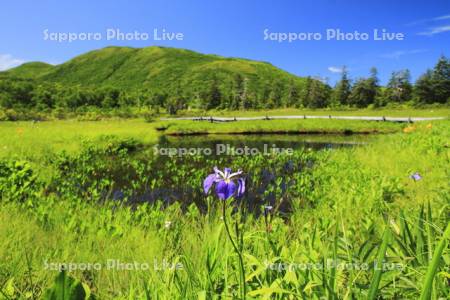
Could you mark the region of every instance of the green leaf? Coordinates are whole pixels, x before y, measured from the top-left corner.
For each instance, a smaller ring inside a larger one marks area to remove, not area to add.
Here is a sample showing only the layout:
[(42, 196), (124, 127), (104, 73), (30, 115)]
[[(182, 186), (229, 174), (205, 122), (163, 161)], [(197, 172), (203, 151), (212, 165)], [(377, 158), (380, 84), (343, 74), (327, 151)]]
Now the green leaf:
[(376, 266), (377, 264), (377, 269), (375, 269), (371, 284), (369, 290), (368, 298), (367, 299), (371, 300), (375, 299), (378, 291), (379, 284), (381, 280), (382, 274), (382, 268), (380, 267), (383, 263), (383, 262), (390, 237), (390, 232), (388, 228), (386, 228), (384, 232), (382, 242), (377, 255)]
[(47, 290), (43, 298), (45, 300), (74, 300), (91, 299), (89, 288), (85, 285), (84, 285), (79, 281), (71, 277), (66, 275), (66, 273), (63, 269), (58, 275), (55, 280), (53, 287)]
[(427, 271), (420, 298), (420, 300), (426, 300), (431, 298), (431, 294), (434, 277), (436, 273), (442, 254), (444, 250), (448, 245), (448, 240), (450, 237), (450, 224), (448, 224), (446, 228), (442, 238), (437, 247), (434, 253), (431, 263), (428, 268)]

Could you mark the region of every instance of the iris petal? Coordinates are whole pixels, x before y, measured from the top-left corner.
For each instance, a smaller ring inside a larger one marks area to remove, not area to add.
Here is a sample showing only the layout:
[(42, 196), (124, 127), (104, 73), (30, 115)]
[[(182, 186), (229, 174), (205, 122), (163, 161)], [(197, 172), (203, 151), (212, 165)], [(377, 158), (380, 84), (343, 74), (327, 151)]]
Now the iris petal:
[(207, 176), (203, 183), (204, 192), (206, 195), (215, 181), (217, 177), (217, 175), (215, 174), (211, 174)]
[(233, 196), (235, 194), (236, 190), (236, 184), (233, 182), (232, 181), (228, 183), (223, 180), (220, 180), (216, 186), (216, 192), (218, 197), (222, 200), (226, 200)]
[(218, 197), (220, 200), (224, 200), (228, 198), (226, 198), (227, 192), (227, 183), (223, 180), (221, 180), (217, 183), (216, 188), (216, 193)]
[(238, 176), (242, 174), (243, 173), (242, 170), (239, 169), (237, 172), (233, 173), (231, 173), (229, 177), (230, 179), (236, 176)]
[(230, 181), (227, 185), (226, 195), (226, 199), (230, 198), (231, 197), (235, 194), (237, 188), (236, 184), (232, 181)]
[(238, 180), (238, 184), (237, 197), (241, 197), (244, 194), (245, 190), (245, 179), (243, 178), (239, 178)]
[(225, 178), (225, 174), (220, 170), (216, 167), (214, 167), (214, 171), (217, 176), (218, 174), (218, 178), (220, 175), (220, 177)]

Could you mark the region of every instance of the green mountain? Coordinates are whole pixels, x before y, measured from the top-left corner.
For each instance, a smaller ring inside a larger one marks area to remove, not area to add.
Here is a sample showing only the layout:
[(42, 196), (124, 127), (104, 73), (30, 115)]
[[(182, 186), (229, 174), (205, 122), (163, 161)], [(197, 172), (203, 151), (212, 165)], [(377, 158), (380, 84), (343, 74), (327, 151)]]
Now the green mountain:
[(221, 79), (238, 73), (250, 80), (272, 81), (277, 79), (284, 80), (301, 80), (298, 77), (281, 70), (268, 63), (236, 58), (227, 58), (215, 55), (206, 55), (183, 49), (159, 47), (136, 48), (122, 47), (109, 47), (92, 51), (76, 57), (65, 63), (55, 66), (36, 62), (24, 64), (8, 71), (12, 75), (71, 84), (96, 85), (112, 85), (126, 89), (146, 87), (155, 88), (171, 86), (176, 82), (182, 85), (199, 83), (214, 75)]
[[(216, 55), (207, 55), (183, 49), (160, 47), (135, 48), (125, 47), (107, 47), (80, 55), (62, 64), (54, 66), (37, 62), (27, 63), (6, 72), (0, 73), (0, 78), (28, 79), (36, 83), (55, 84), (68, 88), (79, 87), (86, 89), (95, 89), (112, 88), (135, 99), (140, 96), (144, 101), (150, 97), (164, 106), (168, 99), (182, 106), (242, 108), (251, 107), (269, 107), (294, 106), (299, 104), (301, 95), (309, 94), (303, 92), (311, 87), (311, 82), (316, 86), (325, 86), (318, 81), (299, 77), (277, 68), (269, 63), (237, 58), (229, 58)], [(163, 94), (162, 101), (156, 99)], [(87, 103), (82, 99), (79, 103)]]
[(52, 71), (54, 68), (54, 66), (46, 63), (40, 62), (29, 62), (21, 65), (17, 67), (4, 72), (0, 72), (0, 74), (9, 75), (13, 77), (26, 78), (35, 78), (39, 77), (48, 72)]

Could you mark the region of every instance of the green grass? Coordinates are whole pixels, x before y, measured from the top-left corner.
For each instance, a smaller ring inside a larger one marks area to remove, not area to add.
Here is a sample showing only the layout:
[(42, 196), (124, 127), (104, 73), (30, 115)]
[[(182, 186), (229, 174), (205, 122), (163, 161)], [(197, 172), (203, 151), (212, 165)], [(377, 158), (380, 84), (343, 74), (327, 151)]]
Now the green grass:
[[(61, 151), (76, 152), (79, 148), (82, 141), (93, 140), (106, 135), (114, 135), (120, 138), (134, 138), (146, 144), (155, 143), (161, 134), (212, 133), (268, 132), (268, 133), (281, 131), (295, 133), (322, 132), (329, 133), (360, 132), (364, 133), (379, 132), (396, 132), (408, 125), (402, 124), (361, 121), (339, 120), (288, 120), (266, 121), (248, 121), (224, 123), (217, 123), (186, 121), (164, 121), (148, 123), (141, 119), (122, 120), (118, 119), (110, 119), (101, 121), (87, 121), (67, 120), (36, 122), (0, 122), (0, 157), (24, 157), (37, 159), (46, 153)], [(157, 128), (168, 128), (164, 131), (158, 131)]]
[(214, 116), (233, 117), (274, 116), (297, 115), (326, 116), (330, 115), (335, 116), (370, 116), (405, 117), (450, 117), (450, 108), (445, 108), (442, 107), (438, 108), (419, 109), (411, 108), (397, 108), (361, 109), (348, 109), (344, 110), (328, 109), (319, 109), (315, 110), (311, 109), (294, 109), (290, 108), (284, 109), (258, 110), (221, 111), (223, 110), (215, 111), (210, 111), (206, 112), (202, 111), (183, 111), (179, 113), (184, 116)]
[(308, 119), (299, 119), (297, 120), (265, 120), (245, 121), (218, 123), (211, 123), (207, 121), (192, 121), (188, 120), (170, 121), (161, 122), (158, 127), (167, 129), (163, 132), (170, 135), (181, 134), (192, 134), (209, 133), (213, 134), (224, 133), (296, 133), (300, 134), (317, 133), (331, 133), (335, 134), (346, 133), (390, 133), (399, 131), (408, 124), (403, 124), (388, 122), (358, 121), (348, 120)]
[[(305, 189), (298, 199), (298, 205), (290, 216), (275, 214), (268, 227), (264, 220), (238, 210), (234, 215), (230, 209), (226, 212), (233, 235), (235, 223), (244, 234), (241, 247), (246, 271), (247, 298), (262, 299), (417, 299), (422, 295), (432, 295), (433, 299), (448, 299), (448, 267), (450, 255), (444, 232), (449, 222), (449, 159), (450, 121), (436, 121), (430, 126), (426, 123), (418, 123), (407, 134), (395, 127), (397, 133), (377, 136), (369, 145), (307, 154), (318, 159), (309, 176), (306, 171), (288, 176), (303, 178), (301, 182), (312, 182), (311, 190)], [(127, 262), (149, 262), (152, 270), (77, 270), (68, 274), (81, 281), (100, 299), (210, 299), (239, 297), (239, 268), (238, 257), (226, 237), (221, 216), (221, 203), (213, 197), (198, 199), (210, 203), (208, 212), (202, 215), (193, 205), (183, 211), (177, 203), (163, 210), (158, 206), (144, 205), (133, 207), (101, 203), (67, 194), (59, 195), (52, 193), (37, 197), (35, 202), (21, 204), (3, 199), (0, 203), (0, 297), (15, 299), (37, 297), (53, 284), (57, 271), (45, 270), (45, 262), (81, 262), (105, 264), (109, 258)], [(50, 151), (68, 148), (77, 149), (80, 136), (93, 137), (103, 134), (153, 139), (157, 136), (152, 126), (160, 126), (137, 120), (122, 122), (75, 122), (22, 123), (29, 149), (23, 148), (26, 154), (42, 148), (47, 143)], [(329, 268), (312, 271), (298, 269), (277, 271), (267, 268), (267, 264), (325, 263), (328, 259), (369, 264), (382, 261), (403, 266), (402, 270), (362, 270)], [(195, 170), (186, 170), (171, 162), (159, 174), (175, 168), (179, 180), (202, 186)], [(0, 130), (19, 150), (21, 138), (14, 134), (19, 123), (3, 123)], [(184, 265), (182, 270), (153, 270), (155, 259), (160, 264), (163, 260)], [(308, 126), (332, 129), (332, 124), (312, 122)], [(414, 181), (408, 177), (412, 172), (420, 172), (422, 180)], [(124, 159), (126, 164), (135, 164), (134, 159), (118, 157), (117, 163)], [(205, 158), (201, 172), (213, 168)], [(338, 126), (364, 128), (365, 123)], [(305, 199), (315, 200), (313, 205), (303, 205)], [(51, 131), (59, 131), (60, 141)], [(165, 227), (166, 221), (172, 221), (171, 226)], [(298, 126), (286, 123), (287, 128)]]
[(133, 137), (138, 139), (144, 143), (149, 143), (156, 142), (158, 136), (153, 124), (147, 123), (142, 120), (116, 120), (96, 121), (95, 122), (70, 120), (66, 121), (32, 122), (0, 122), (0, 136), (2, 136), (0, 143), (0, 157), (22, 157), (39, 159), (43, 154), (48, 153), (61, 151), (76, 152), (80, 147), (82, 141), (89, 140), (93, 140), (105, 135), (112, 135), (122, 138)]

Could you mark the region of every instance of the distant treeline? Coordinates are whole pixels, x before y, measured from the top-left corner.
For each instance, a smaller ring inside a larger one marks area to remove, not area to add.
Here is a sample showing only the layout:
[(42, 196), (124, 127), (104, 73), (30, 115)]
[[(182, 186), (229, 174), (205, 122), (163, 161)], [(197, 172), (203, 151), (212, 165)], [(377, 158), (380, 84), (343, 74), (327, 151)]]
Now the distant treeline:
[(231, 110), (248, 109), (265, 109), (289, 107), (303, 108), (382, 107), (393, 103), (414, 105), (431, 104), (450, 104), (450, 60), (442, 56), (433, 69), (427, 71), (412, 85), (409, 70), (393, 72), (387, 86), (380, 86), (376, 68), (372, 68), (369, 77), (351, 80), (344, 66), (341, 78), (334, 87), (308, 76), (300, 86), (297, 82), (275, 81), (265, 87), (263, 91), (255, 91), (248, 87), (248, 79), (239, 74), (235, 74), (232, 87), (224, 88), (219, 79), (214, 77), (192, 100), (192, 95), (185, 96), (182, 89), (159, 91), (143, 89), (128, 90), (107, 86), (96, 87), (81, 85), (72, 85), (6, 76), (0, 77), (0, 110), (32, 111), (45, 113), (55, 111), (74, 112), (91, 108), (108, 110), (132, 108), (143, 108), (157, 112), (166, 112), (174, 115), (180, 110), (189, 108), (206, 109), (227, 109)]

